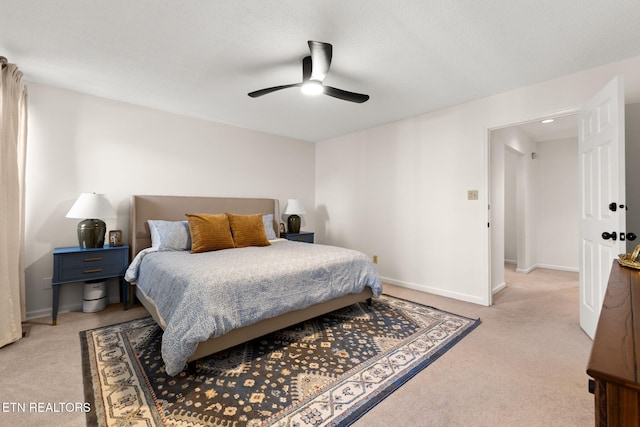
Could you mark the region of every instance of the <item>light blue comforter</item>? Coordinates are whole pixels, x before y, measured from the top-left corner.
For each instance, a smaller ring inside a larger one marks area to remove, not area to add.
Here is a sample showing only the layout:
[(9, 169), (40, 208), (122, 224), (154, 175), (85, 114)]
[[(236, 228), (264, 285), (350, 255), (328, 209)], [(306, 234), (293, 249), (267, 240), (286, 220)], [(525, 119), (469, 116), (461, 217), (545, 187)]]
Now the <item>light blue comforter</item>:
[(344, 295), (362, 291), (366, 285), (371, 287), (375, 296), (379, 296), (383, 287), (371, 261), (361, 252), (337, 247), (279, 240), (266, 247), (249, 247), (193, 254), (187, 251), (146, 252), (133, 262), (127, 273), (128, 280), (136, 282), (138, 287), (153, 301), (166, 325), (162, 342), (162, 355), (167, 373), (171, 376), (181, 372), (199, 342), (222, 335), (231, 330), (294, 310), (300, 309)]

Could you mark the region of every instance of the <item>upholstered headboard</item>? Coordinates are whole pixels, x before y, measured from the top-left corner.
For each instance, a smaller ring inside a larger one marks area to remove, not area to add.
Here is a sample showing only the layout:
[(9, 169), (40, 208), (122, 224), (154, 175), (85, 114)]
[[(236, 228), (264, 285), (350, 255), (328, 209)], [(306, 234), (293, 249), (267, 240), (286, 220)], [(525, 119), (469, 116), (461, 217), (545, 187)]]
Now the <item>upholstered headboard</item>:
[(162, 220), (177, 221), (186, 220), (186, 213), (208, 213), (215, 214), (224, 213), (247, 214), (273, 214), (275, 232), (279, 237), (279, 226), (278, 222), (280, 218), (279, 205), (279, 199), (253, 198), (192, 197), (188, 196), (160, 196), (132, 195), (130, 209), (130, 245), (132, 258), (141, 250), (151, 246), (151, 238), (147, 220)]

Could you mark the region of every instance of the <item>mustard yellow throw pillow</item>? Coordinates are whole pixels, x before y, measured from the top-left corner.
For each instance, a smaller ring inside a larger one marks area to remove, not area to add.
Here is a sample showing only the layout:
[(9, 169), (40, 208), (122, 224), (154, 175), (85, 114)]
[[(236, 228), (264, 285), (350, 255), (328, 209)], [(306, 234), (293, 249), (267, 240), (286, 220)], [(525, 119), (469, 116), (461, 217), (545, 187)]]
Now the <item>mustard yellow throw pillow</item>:
[(234, 242), (231, 233), (228, 217), (224, 214), (186, 214), (188, 220), (192, 243), (191, 253), (196, 253), (219, 250), (223, 249), (234, 248)]
[(234, 243), (236, 248), (252, 246), (269, 246), (270, 242), (267, 238), (261, 214), (249, 215), (226, 214), (228, 216)]

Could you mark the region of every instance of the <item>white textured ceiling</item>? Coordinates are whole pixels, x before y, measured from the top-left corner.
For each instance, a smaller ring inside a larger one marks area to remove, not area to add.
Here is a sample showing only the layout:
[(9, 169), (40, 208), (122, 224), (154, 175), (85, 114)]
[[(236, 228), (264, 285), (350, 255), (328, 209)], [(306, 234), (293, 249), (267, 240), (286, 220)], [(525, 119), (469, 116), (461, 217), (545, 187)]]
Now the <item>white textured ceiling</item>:
[[(640, 54), (640, 3), (629, 0), (255, 0), (218, 1), (214, 0), (101, 0), (0, 0), (0, 52), (24, 71), (24, 79), (130, 103), (310, 141), (318, 141), (502, 92)], [(253, 99), (246, 95), (252, 90), (301, 81), (301, 57), (308, 55), (307, 39), (333, 43), (333, 62), (325, 83), (338, 88), (370, 94), (371, 100), (361, 105), (326, 97), (305, 97), (295, 87)]]

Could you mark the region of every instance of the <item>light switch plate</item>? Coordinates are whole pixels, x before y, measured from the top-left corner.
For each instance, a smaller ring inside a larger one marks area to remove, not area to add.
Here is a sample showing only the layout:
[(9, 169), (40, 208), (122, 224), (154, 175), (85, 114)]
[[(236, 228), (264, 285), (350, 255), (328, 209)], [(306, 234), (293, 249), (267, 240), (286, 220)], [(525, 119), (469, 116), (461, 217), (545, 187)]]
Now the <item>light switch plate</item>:
[(468, 190), (468, 200), (478, 200), (478, 190)]

